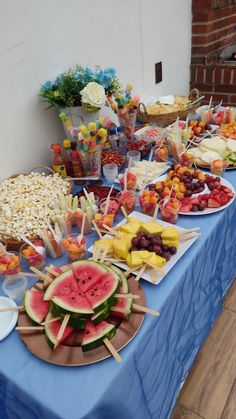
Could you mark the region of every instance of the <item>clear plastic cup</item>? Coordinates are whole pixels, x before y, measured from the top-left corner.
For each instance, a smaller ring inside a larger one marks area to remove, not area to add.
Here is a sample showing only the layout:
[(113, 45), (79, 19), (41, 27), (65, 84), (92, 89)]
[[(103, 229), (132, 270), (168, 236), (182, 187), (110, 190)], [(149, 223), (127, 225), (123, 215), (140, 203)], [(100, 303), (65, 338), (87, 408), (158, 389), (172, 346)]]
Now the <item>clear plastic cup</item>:
[(189, 153), (191, 152), (186, 151), (182, 153), (179, 156), (179, 163), (183, 166), (185, 166), (189, 168), (192, 168), (194, 162), (194, 158), (193, 154)]
[(220, 159), (215, 159), (210, 161), (210, 164), (211, 172), (216, 175), (222, 177), (224, 173), (224, 172), (228, 165), (226, 161), (223, 159), (218, 158)]
[(86, 240), (85, 236), (83, 236), (80, 242), (80, 235), (75, 233), (67, 236), (62, 240), (62, 244), (70, 260), (74, 261), (82, 259), (85, 257), (86, 247)]
[(40, 243), (40, 247), (42, 247), (42, 253), (35, 253), (37, 252), (31, 254), (29, 253), (28, 255), (25, 253), (31, 246), (25, 243), (25, 244), (21, 246), (20, 251), (21, 261), (26, 264), (29, 269), (31, 267), (29, 266), (34, 266), (36, 268), (40, 270), (45, 266), (46, 256), (46, 251), (44, 243), (42, 240), (37, 240), (37, 243)]
[(140, 151), (136, 150), (131, 150), (127, 152), (127, 158), (128, 163), (131, 159), (131, 166), (133, 166), (135, 162), (140, 161), (141, 157), (141, 155)]
[(27, 279), (24, 275), (18, 274), (14, 274), (16, 275), (7, 276), (4, 280), (2, 286), (3, 292), (10, 298), (18, 303), (22, 302), (26, 288), (27, 288)]
[(117, 197), (119, 201), (120, 207), (124, 207), (127, 213), (128, 214), (129, 214), (135, 210), (136, 205), (137, 193), (133, 192), (135, 191), (128, 190), (130, 191), (123, 191), (118, 194)]
[(180, 201), (174, 198), (167, 199), (169, 200), (164, 199), (161, 201), (160, 202), (160, 209), (161, 219), (166, 222), (173, 224), (176, 224), (178, 219), (179, 212), (181, 207), (181, 205)]
[(103, 172), (105, 179), (106, 177), (107, 182), (113, 182), (118, 175), (118, 166), (114, 163), (108, 163), (103, 166)]
[(89, 234), (92, 230), (92, 220), (93, 216), (92, 211), (87, 210), (85, 213), (79, 208), (78, 210), (74, 211), (74, 217), (75, 223), (77, 227), (79, 232), (81, 232), (83, 219), (84, 214), (85, 214), (85, 218), (84, 233), (85, 235)]
[(7, 252), (7, 254), (5, 255), (1, 255), (0, 258), (0, 275), (5, 276), (3, 277), (13, 275), (19, 272), (20, 272), (21, 268), (20, 257), (19, 253), (15, 252)]
[(156, 192), (147, 190), (145, 190), (140, 194), (139, 198), (140, 206), (142, 213), (146, 215), (153, 216), (155, 211), (158, 200), (158, 195)]
[(167, 160), (169, 156), (169, 154), (168, 147), (163, 145), (164, 146), (158, 147), (155, 151), (155, 160), (158, 162), (163, 162), (167, 161)]
[[(107, 213), (110, 214), (114, 214), (114, 218), (116, 217), (119, 211), (120, 203), (119, 205), (119, 200), (116, 198), (110, 198), (110, 200)], [(104, 198), (99, 201), (99, 207), (101, 212), (104, 213), (105, 211), (107, 200), (107, 198)]]

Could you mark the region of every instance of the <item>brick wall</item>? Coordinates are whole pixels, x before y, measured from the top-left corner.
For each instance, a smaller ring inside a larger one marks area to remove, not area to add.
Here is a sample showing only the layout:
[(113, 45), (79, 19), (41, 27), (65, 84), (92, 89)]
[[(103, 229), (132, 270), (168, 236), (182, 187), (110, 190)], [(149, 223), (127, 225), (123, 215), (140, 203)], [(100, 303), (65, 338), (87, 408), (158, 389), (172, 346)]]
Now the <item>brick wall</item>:
[(236, 104), (236, 65), (222, 63), (219, 59), (219, 55), (223, 48), (230, 45), (236, 41), (236, 0), (192, 0), (192, 10), (193, 14), (192, 27), (192, 49), (191, 72), (191, 88), (196, 87), (209, 99), (212, 94), (213, 102), (219, 102), (222, 98), (225, 104)]

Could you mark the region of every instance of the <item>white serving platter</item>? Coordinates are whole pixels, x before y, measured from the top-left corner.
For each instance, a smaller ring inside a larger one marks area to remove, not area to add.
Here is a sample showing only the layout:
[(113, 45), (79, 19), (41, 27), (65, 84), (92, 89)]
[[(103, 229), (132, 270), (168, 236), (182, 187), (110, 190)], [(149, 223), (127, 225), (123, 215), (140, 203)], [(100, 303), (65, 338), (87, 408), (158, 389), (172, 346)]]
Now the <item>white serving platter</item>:
[[(14, 328), (16, 324), (18, 317), (18, 311), (16, 310), (17, 311), (12, 311), (0, 312), (0, 341), (10, 334), (10, 333)], [(11, 307), (16, 307), (16, 303), (14, 301), (7, 297), (0, 296), (0, 308)]]
[[(191, 239), (184, 241), (180, 241), (178, 249), (175, 255), (172, 255), (170, 259), (162, 268), (157, 271), (157, 275), (155, 283), (151, 280), (151, 269), (146, 269), (142, 276), (142, 278), (156, 285), (160, 283), (166, 275), (174, 266), (178, 261), (184, 254), (193, 244), (198, 238), (198, 236)], [(136, 211), (135, 211), (128, 215), (137, 219), (143, 222), (153, 221), (152, 217), (146, 215)], [(126, 270), (129, 268), (127, 264), (122, 262), (116, 262), (114, 258), (113, 264), (119, 267), (124, 270)], [(158, 219), (157, 223), (162, 225), (166, 227), (174, 226), (173, 225)], [(175, 224), (176, 229), (180, 232), (184, 232), (185, 229)], [(117, 226), (127, 223), (125, 219), (120, 222)], [(93, 246), (90, 246), (88, 250), (89, 252), (93, 253)], [(102, 237), (112, 237), (108, 234)], [(138, 271), (132, 273), (137, 276)]]
[[(169, 162), (162, 166), (161, 168), (160, 166), (159, 174), (148, 180), (146, 185), (148, 185), (152, 183), (157, 181), (161, 175), (162, 175), (170, 168), (170, 164)], [(114, 183), (118, 183), (119, 185), (119, 178), (117, 177), (114, 181)], [(133, 172), (132, 169), (132, 165), (130, 168), (130, 172), (134, 173)], [(145, 176), (145, 170), (144, 168), (143, 173)], [(140, 189), (139, 185), (138, 187), (137, 185), (137, 189)], [(159, 163), (157, 162), (156, 162), (157, 164)]]
[[(232, 184), (225, 179), (226, 178), (221, 177), (221, 184), (231, 189), (234, 194), (234, 196), (227, 204), (222, 206), (218, 208), (207, 208), (203, 211), (199, 211), (195, 212), (191, 211), (187, 213), (183, 212), (180, 211), (179, 214), (189, 216), (202, 216), (207, 215), (221, 211), (231, 205), (235, 198), (235, 190)], [(211, 192), (207, 186), (206, 184), (204, 191), (198, 194), (195, 194), (192, 196), (193, 198), (203, 194), (207, 194)], [(166, 177), (167, 176), (163, 175), (158, 178), (158, 181), (164, 181)], [(204, 174), (209, 176), (209, 175), (215, 178), (215, 177), (219, 177), (211, 173), (210, 174), (206, 172), (203, 171)]]

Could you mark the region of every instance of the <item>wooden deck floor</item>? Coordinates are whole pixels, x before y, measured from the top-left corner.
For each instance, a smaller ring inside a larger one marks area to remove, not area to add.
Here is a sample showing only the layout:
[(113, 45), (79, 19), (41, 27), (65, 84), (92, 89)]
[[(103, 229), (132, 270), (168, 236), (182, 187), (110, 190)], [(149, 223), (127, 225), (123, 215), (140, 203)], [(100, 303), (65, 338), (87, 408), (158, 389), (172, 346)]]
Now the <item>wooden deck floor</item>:
[(187, 379), (182, 389), (171, 419), (236, 419), (236, 280), (225, 298), (223, 310), (201, 350)]

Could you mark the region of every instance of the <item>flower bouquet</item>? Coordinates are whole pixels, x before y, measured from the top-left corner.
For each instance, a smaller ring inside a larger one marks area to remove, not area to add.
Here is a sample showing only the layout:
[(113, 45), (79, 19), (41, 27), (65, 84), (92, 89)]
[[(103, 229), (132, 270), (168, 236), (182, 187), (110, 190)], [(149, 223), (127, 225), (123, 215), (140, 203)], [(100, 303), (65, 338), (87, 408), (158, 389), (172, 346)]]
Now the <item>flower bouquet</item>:
[[(78, 126), (81, 124), (87, 124), (91, 121), (96, 121), (98, 117), (97, 113), (106, 102), (107, 101), (106, 97), (115, 94), (120, 88), (120, 84), (115, 71), (113, 68), (106, 68), (103, 70), (98, 67), (93, 71), (87, 67), (83, 67), (79, 65), (75, 65), (61, 74), (53, 81), (47, 81), (40, 87), (39, 96), (43, 102), (45, 102), (49, 104), (48, 108), (55, 107), (64, 112), (72, 121), (73, 126)], [(64, 124), (65, 131), (67, 136), (67, 130)]]
[(111, 107), (118, 117), (120, 125), (124, 126), (124, 132), (128, 139), (132, 139), (134, 134), (134, 129), (136, 121), (137, 113), (137, 108), (140, 100), (139, 96), (131, 97), (131, 93), (133, 88), (131, 84), (127, 84), (124, 94), (119, 94), (115, 96), (115, 101), (113, 101), (112, 97), (106, 97)]

